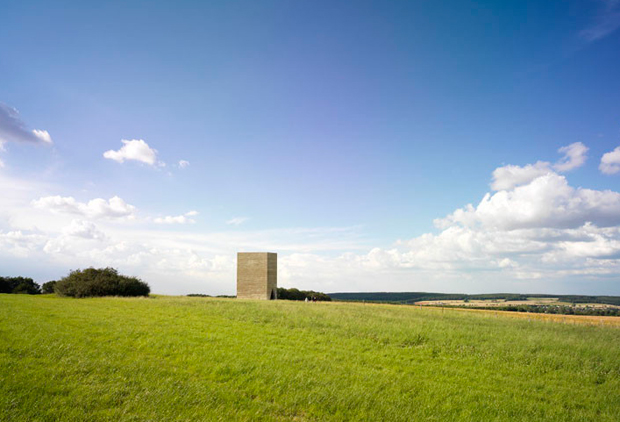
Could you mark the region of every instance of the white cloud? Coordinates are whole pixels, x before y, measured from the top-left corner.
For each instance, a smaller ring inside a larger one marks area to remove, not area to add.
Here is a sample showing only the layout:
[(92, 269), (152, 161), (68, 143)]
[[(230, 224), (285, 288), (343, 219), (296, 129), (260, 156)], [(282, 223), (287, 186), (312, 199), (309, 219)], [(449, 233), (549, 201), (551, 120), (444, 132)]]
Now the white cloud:
[(620, 172), (620, 147), (616, 147), (613, 151), (606, 153), (602, 156), (601, 161), (599, 168), (602, 173), (610, 175)]
[(522, 167), (515, 165), (508, 165), (500, 167), (494, 170), (492, 177), (491, 189), (496, 191), (503, 190), (508, 190), (520, 185), (528, 184), (533, 180), (541, 176), (555, 172), (564, 172), (572, 170), (581, 166), (585, 163), (588, 148), (580, 142), (575, 143), (559, 148), (558, 152), (565, 155), (553, 165), (545, 161), (539, 161), (534, 164), (528, 164)]
[(566, 146), (559, 149), (558, 152), (564, 154), (564, 157), (553, 166), (556, 171), (563, 172), (569, 171), (576, 168), (581, 166), (585, 163), (586, 159), (586, 154), (588, 149), (585, 145), (580, 142), (576, 142), (567, 146)]
[(156, 218), (154, 220), (155, 223), (160, 224), (193, 224), (197, 221), (191, 217), (198, 215), (198, 211), (190, 211), (182, 215), (174, 216), (168, 216)]
[(185, 168), (189, 166), (190, 164), (190, 162), (185, 160), (180, 160), (178, 163), (179, 168)]
[[(571, 187), (565, 177), (553, 171), (544, 162), (532, 165), (502, 167), (493, 173), (496, 193), (487, 193), (476, 206), (470, 204), (455, 211), (446, 217), (435, 220), (436, 226), (441, 229), (439, 233), (427, 233), (409, 240), (398, 241), (391, 249), (375, 248), (365, 255), (344, 255), (338, 258), (361, 267), (383, 272), (408, 270), (428, 277), (446, 280), (457, 276), (464, 282), (473, 282), (470, 277), (503, 283), (530, 280), (553, 280), (577, 277), (588, 279), (620, 275), (620, 193), (608, 190), (603, 191)], [(583, 155), (584, 148), (578, 148), (573, 157)], [(571, 148), (561, 151), (571, 158)], [(573, 166), (559, 166), (564, 170)]]
[(61, 213), (76, 214), (84, 217), (96, 219), (102, 218), (113, 219), (131, 219), (135, 218), (135, 207), (127, 203), (118, 196), (114, 196), (107, 201), (101, 198), (97, 198), (85, 203), (79, 202), (72, 197), (50, 196), (46, 196), (33, 201), (32, 203), (36, 208), (45, 209), (55, 212)]
[(51, 137), (47, 131), (43, 130), (36, 130), (36, 129), (32, 131), (37, 138), (46, 143), (51, 144), (53, 143)]
[(25, 124), (21, 119), (18, 110), (0, 102), (0, 144), (4, 142), (17, 142), (44, 143), (51, 144), (52, 140), (50, 134), (44, 130), (28, 130)]
[(536, 178), (549, 173), (552, 171), (548, 162), (542, 162), (540, 161), (532, 165), (532, 163), (522, 167), (514, 165), (508, 165), (495, 169), (492, 176), (493, 180), (490, 187), (495, 191), (512, 189), (513, 187), (529, 183)]
[(250, 218), (244, 217), (235, 217), (231, 219), (226, 221), (226, 224), (229, 225), (233, 225), (238, 226), (242, 224), (248, 220)]
[(163, 167), (165, 163), (157, 161), (157, 151), (149, 146), (145, 141), (140, 139), (141, 140), (122, 140), (123, 146), (118, 151), (110, 150), (103, 153), (104, 158), (110, 159), (120, 163), (131, 160), (141, 162), (153, 166), (157, 165)]
[(444, 218), (436, 220), (436, 225), (442, 229), (457, 224), (470, 227), (498, 228), (504, 230), (541, 227), (561, 228), (566, 227), (577, 227), (587, 222), (605, 226), (620, 224), (620, 193), (609, 191), (601, 191), (570, 187), (564, 176), (551, 172), (536, 178), (525, 185), (499, 191), (493, 194), (487, 193), (476, 207), (469, 205), (456, 211)]
[(45, 236), (37, 233), (31, 233), (20, 230), (14, 230), (12, 231), (4, 232), (0, 231), (0, 253), (5, 252), (11, 256), (23, 258), (31, 257), (38, 250), (42, 247), (45, 241)]
[(72, 220), (70, 224), (62, 229), (59, 235), (48, 234), (47, 240), (43, 246), (42, 250), (44, 253), (53, 255), (60, 254), (79, 255), (84, 251), (92, 251), (105, 246), (107, 236), (92, 223), (88, 221), (80, 220)]
[(69, 226), (66, 226), (63, 230), (63, 234), (67, 236), (74, 237), (78, 237), (86, 239), (102, 240), (105, 239), (105, 235), (91, 222), (83, 220), (72, 220)]

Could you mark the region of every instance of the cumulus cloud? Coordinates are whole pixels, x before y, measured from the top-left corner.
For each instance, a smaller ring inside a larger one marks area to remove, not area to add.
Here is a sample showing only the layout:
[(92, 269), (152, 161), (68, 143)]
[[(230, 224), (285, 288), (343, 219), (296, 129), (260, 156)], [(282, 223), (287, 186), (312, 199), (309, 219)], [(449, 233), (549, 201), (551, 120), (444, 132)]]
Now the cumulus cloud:
[(31, 233), (20, 230), (13, 230), (6, 232), (0, 231), (0, 252), (5, 252), (14, 257), (26, 258), (30, 256), (43, 246), (46, 240), (46, 236), (38, 233)]
[(91, 222), (83, 220), (72, 220), (70, 224), (63, 229), (63, 234), (70, 237), (77, 237), (86, 239), (101, 240), (105, 239), (105, 234), (101, 231)]
[(153, 166), (165, 166), (165, 163), (157, 161), (157, 150), (150, 147), (145, 141), (140, 139), (141, 140), (122, 140), (123, 146), (118, 150), (109, 150), (103, 153), (104, 158), (110, 159), (120, 163), (127, 161), (138, 161)]
[(72, 220), (70, 224), (64, 227), (58, 235), (48, 235), (47, 239), (41, 250), (47, 254), (79, 254), (80, 251), (92, 251), (104, 247), (105, 243), (109, 238), (91, 222), (83, 220)]
[(156, 218), (154, 220), (155, 223), (160, 224), (193, 224), (196, 222), (195, 219), (191, 218), (199, 214), (197, 211), (190, 211), (184, 214), (176, 216), (168, 216)]
[(564, 157), (556, 163), (553, 167), (556, 171), (563, 172), (569, 171), (578, 167), (582, 166), (585, 162), (588, 149), (585, 145), (580, 142), (576, 142), (567, 146), (566, 146), (559, 149), (558, 152), (564, 154)]
[(525, 185), (499, 191), (493, 194), (487, 193), (476, 207), (471, 205), (458, 209), (443, 219), (436, 220), (436, 225), (442, 229), (457, 224), (469, 227), (479, 226), (485, 228), (495, 228), (507, 230), (542, 227), (563, 228), (576, 227), (588, 222), (603, 226), (620, 225), (620, 193), (612, 191), (602, 191), (571, 187), (564, 176), (551, 172), (536, 178)]
[(599, 168), (602, 173), (610, 175), (620, 172), (620, 147), (616, 147), (613, 151), (606, 153), (602, 156)]
[(581, 166), (585, 163), (588, 148), (580, 142), (577, 142), (560, 148), (558, 152), (564, 156), (554, 164), (544, 161), (539, 161), (534, 164), (528, 164), (524, 166), (510, 165), (503, 166), (494, 170), (492, 178), (491, 188), (496, 191), (512, 189), (517, 186), (527, 184), (539, 177), (554, 172), (564, 172), (572, 170)]
[(32, 203), (36, 208), (45, 209), (55, 212), (80, 215), (84, 217), (95, 219), (105, 218), (106, 219), (134, 219), (136, 208), (129, 204), (119, 197), (115, 196), (107, 200), (100, 198), (93, 199), (86, 203), (80, 202), (72, 197), (50, 196), (46, 196), (33, 201)]
[(235, 217), (231, 219), (226, 221), (226, 224), (231, 225), (239, 226), (240, 225), (247, 221), (249, 219), (246, 217)]
[(44, 130), (28, 130), (26, 124), (21, 120), (18, 110), (0, 102), (0, 144), (4, 142), (47, 143), (48, 144), (52, 144), (52, 139), (49, 133)]
[(178, 163), (179, 168), (185, 168), (189, 166), (190, 164), (190, 162), (185, 160), (180, 160)]
[(516, 186), (528, 183), (540, 176), (547, 174), (552, 171), (548, 162), (542, 162), (540, 161), (534, 164), (529, 164), (522, 167), (514, 165), (508, 165), (495, 169), (492, 175), (493, 179), (490, 187), (495, 191), (511, 189)]
[(495, 283), (511, 280), (524, 280), (545, 278), (549, 280), (576, 275), (594, 277), (620, 275), (620, 231), (617, 227), (601, 228), (587, 222), (575, 229), (529, 229), (507, 230), (493, 229), (485, 230), (469, 227), (451, 226), (437, 234), (428, 233), (413, 239), (399, 242), (391, 249), (374, 248), (368, 254), (343, 256), (339, 258), (364, 268), (383, 271), (408, 269), (415, 272), (423, 272), (428, 277), (445, 279), (453, 275), (464, 281), (472, 276), (477, 278), (492, 274)]
[(606, 277), (620, 275), (620, 193), (609, 190), (595, 190), (570, 186), (565, 176), (557, 173), (554, 168), (565, 170), (575, 167), (587, 149), (575, 144), (560, 150), (566, 158), (556, 167), (543, 162), (524, 166), (503, 166), (493, 172), (495, 192), (487, 193), (477, 205), (469, 204), (434, 222), (440, 233), (427, 233), (412, 239), (399, 241), (391, 248), (374, 248), (368, 254), (341, 256), (342, 260), (365, 268), (385, 271), (403, 269), (419, 272), (431, 277), (440, 275), (444, 278), (454, 275), (465, 279), (472, 274), (484, 278), (486, 274), (495, 274), (496, 279), (520, 280), (555, 279), (566, 277)]

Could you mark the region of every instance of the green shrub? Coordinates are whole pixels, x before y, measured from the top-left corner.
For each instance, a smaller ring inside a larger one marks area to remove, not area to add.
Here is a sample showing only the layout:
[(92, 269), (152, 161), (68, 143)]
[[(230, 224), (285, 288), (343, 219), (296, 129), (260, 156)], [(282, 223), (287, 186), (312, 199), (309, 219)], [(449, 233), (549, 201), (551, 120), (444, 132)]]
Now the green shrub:
[(70, 271), (69, 275), (56, 282), (54, 289), (56, 293), (63, 296), (79, 297), (114, 296), (147, 296), (150, 292), (150, 288), (148, 284), (137, 278), (120, 275), (116, 269), (110, 267), (101, 269), (96, 269), (91, 267), (83, 270)]
[(55, 281), (49, 281), (45, 283), (42, 284), (41, 288), (41, 292), (44, 294), (51, 294), (55, 292), (55, 286), (57, 282), (57, 281), (53, 280)]

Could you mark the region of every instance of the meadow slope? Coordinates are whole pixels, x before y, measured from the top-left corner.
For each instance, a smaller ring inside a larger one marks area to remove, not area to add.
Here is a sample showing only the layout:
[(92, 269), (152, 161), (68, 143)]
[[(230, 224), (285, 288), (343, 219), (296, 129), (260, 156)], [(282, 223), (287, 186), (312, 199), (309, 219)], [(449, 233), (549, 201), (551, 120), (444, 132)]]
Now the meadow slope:
[(414, 420), (505, 421), (620, 421), (620, 329), (616, 327), (567, 324), (547, 321), (509, 318), (491, 313), (468, 312), (400, 306), (341, 303), (266, 302), (178, 297), (71, 299), (51, 296), (0, 295), (0, 420), (13, 421), (147, 421), (204, 421), (317, 420), (410, 421)]

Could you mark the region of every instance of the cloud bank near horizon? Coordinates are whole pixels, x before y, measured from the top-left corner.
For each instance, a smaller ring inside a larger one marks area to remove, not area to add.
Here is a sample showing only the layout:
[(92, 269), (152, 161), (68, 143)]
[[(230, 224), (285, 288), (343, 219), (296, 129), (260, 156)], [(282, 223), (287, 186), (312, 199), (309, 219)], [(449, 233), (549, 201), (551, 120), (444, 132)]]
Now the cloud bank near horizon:
[[(5, 211), (0, 227), (0, 258), (30, 260), (60, 268), (112, 266), (150, 281), (155, 292), (178, 294), (203, 291), (229, 294), (234, 292), (235, 253), (240, 250), (272, 250), (280, 253), (280, 281), (282, 286), (294, 286), (324, 291), (403, 290), (440, 290), (448, 282), (475, 285), (494, 291), (500, 286), (513, 286), (517, 289), (532, 291), (533, 281), (576, 279), (585, 284), (592, 280), (608, 279), (620, 276), (620, 193), (609, 190), (597, 190), (571, 186), (564, 173), (584, 165), (587, 148), (579, 142), (559, 149), (563, 157), (554, 164), (540, 161), (533, 164), (501, 166), (493, 171), (490, 191), (477, 204), (468, 204), (434, 220), (436, 231), (396, 241), (389, 247), (373, 247), (364, 241), (359, 228), (311, 228), (244, 231), (237, 229), (220, 233), (195, 233), (187, 228), (199, 211), (192, 211), (176, 216), (136, 218), (137, 208), (117, 196), (106, 200), (99, 197), (82, 203), (72, 197), (40, 195), (36, 184), (14, 190), (19, 183), (0, 177), (0, 183), (9, 198), (14, 194), (13, 208)], [(226, 222), (237, 228), (246, 218), (238, 217)], [(162, 225), (180, 227), (176, 231), (162, 230)], [(615, 163), (613, 154), (605, 163)]]

